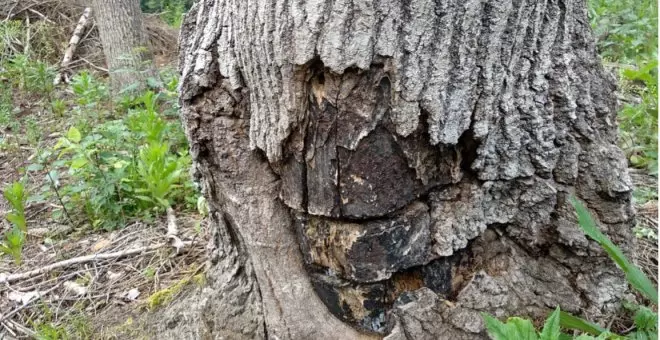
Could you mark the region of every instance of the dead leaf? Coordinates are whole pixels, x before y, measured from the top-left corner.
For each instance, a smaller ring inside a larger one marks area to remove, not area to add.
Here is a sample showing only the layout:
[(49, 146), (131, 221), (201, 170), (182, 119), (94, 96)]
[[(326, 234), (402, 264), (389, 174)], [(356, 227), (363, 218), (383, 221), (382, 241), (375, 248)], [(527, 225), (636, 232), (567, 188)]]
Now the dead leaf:
[(112, 280), (116, 279), (124, 275), (124, 272), (113, 272), (109, 270), (108, 270), (107, 274), (109, 279)]
[(25, 292), (12, 291), (8, 294), (7, 298), (12, 301), (19, 302), (25, 305), (35, 298), (39, 297), (41, 295), (39, 291)]
[(105, 248), (111, 244), (111, 241), (107, 239), (103, 238), (95, 243), (91, 248), (91, 249), (93, 252), (97, 252)]
[(75, 295), (80, 296), (85, 295), (87, 292), (87, 288), (73, 281), (68, 281), (63, 283), (63, 285), (67, 291), (73, 292)]
[(128, 291), (129, 292), (124, 293), (122, 297), (127, 300), (134, 301), (135, 301), (140, 294), (139, 290), (136, 288), (134, 288)]

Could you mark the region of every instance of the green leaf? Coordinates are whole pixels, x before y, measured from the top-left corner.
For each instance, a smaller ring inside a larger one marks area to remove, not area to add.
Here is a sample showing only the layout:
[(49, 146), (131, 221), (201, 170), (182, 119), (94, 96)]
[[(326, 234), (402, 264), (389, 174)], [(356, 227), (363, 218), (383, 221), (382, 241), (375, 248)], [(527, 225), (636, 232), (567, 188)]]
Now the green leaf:
[(603, 328), (596, 324), (562, 311), (560, 311), (560, 323), (561, 327), (569, 329), (573, 329), (595, 335), (599, 335), (607, 330)]
[(505, 324), (489, 315), (484, 313), (482, 316), (485, 321), (488, 334), (495, 340), (538, 340), (538, 336), (534, 327), (530, 320), (528, 320), (516, 317), (509, 318)]
[(596, 338), (591, 335), (586, 334), (582, 334), (580, 335), (573, 340), (595, 340)]
[(66, 136), (68, 140), (69, 140), (75, 143), (79, 143), (80, 142), (82, 137), (80, 132), (77, 128), (72, 126), (69, 129)]
[(653, 333), (657, 333), (658, 318), (658, 314), (654, 312), (649, 308), (644, 306), (640, 306), (636, 313), (634, 317), (634, 322), (638, 330), (642, 330), (649, 331)]
[(491, 338), (495, 340), (508, 340), (508, 329), (506, 325), (497, 319), (485, 313), (481, 313), (486, 325), (487, 331)]
[(156, 201), (161, 204), (164, 208), (170, 207), (170, 203), (165, 199), (159, 197), (155, 197)]
[(11, 213), (7, 213), (5, 218), (16, 227), (22, 231), (26, 231), (27, 230), (25, 216), (21, 214), (14, 212), (9, 212)]
[(658, 291), (649, 278), (637, 267), (628, 260), (620, 249), (613, 244), (596, 226), (594, 221), (584, 205), (579, 201), (571, 196), (571, 202), (576, 210), (578, 217), (578, 221), (580, 226), (584, 232), (586, 234), (600, 244), (607, 253), (624, 272), (629, 283), (637, 290), (656, 305), (658, 304)]
[(559, 305), (552, 314), (548, 318), (545, 322), (543, 329), (540, 335), (540, 340), (558, 340), (560, 336), (560, 326), (559, 321), (560, 309)]
[(86, 159), (82, 157), (74, 159), (71, 163), (70, 168), (73, 170), (81, 169), (82, 168), (88, 163), (87, 159)]
[(43, 165), (36, 163), (32, 163), (25, 169), (28, 171), (39, 171), (43, 169)]

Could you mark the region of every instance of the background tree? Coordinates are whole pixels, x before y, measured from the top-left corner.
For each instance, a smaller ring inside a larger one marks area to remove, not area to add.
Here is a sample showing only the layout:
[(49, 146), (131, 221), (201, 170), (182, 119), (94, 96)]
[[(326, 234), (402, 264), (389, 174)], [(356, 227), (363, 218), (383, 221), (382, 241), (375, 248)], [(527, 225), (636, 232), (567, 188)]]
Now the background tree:
[(480, 314), (545, 316), (554, 306), (598, 320), (617, 307), (628, 289), (623, 278), (603, 252), (580, 232), (568, 199), (572, 194), (585, 201), (607, 235), (625, 248), (629, 246), (633, 214), (630, 203), (631, 183), (623, 154), (616, 145), (616, 103), (613, 80), (604, 71), (597, 57), (584, 1), (363, 1), (241, 2), (202, 0), (195, 4), (182, 25), (180, 102), (197, 176), (209, 201), (215, 234), (207, 287), (200, 292), (195, 308), (186, 303), (174, 307), (159, 328), (161, 338), (375, 339), (485, 338)]
[(113, 91), (119, 91), (132, 84), (144, 84), (146, 79), (157, 75), (153, 67), (152, 54), (147, 43), (147, 35), (143, 23), (139, 0), (93, 0), (93, 6), (94, 16), (99, 27), (99, 33), (110, 75)]

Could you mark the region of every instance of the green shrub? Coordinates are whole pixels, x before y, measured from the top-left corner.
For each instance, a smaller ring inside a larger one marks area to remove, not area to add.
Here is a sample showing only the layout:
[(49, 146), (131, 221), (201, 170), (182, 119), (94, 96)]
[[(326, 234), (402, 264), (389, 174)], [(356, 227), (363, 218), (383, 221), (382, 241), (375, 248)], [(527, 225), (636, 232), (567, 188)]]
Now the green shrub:
[(657, 175), (658, 171), (658, 157), (657, 153), (658, 137), (658, 115), (657, 60), (640, 61), (640, 68), (629, 67), (622, 69), (621, 73), (628, 92), (640, 98), (639, 103), (633, 104), (628, 103), (624, 105), (619, 115), (620, 129), (624, 150), (628, 156), (631, 164), (637, 168), (647, 168), (650, 174)]
[[(187, 152), (187, 144), (179, 122), (165, 120), (159, 112), (159, 96), (149, 91), (132, 101), (132, 107), (122, 119), (110, 120), (91, 127), (86, 134), (76, 127), (70, 127), (65, 136), (61, 137), (51, 153), (45, 153), (46, 162), (55, 168), (50, 172), (63, 179), (59, 194), (65, 209), (56, 213), (63, 214), (70, 213), (69, 219), (80, 222), (85, 221), (96, 228), (114, 229), (136, 218), (149, 218), (164, 211), (170, 205), (183, 204), (189, 207), (194, 207), (196, 196), (193, 183), (189, 180), (188, 170), (191, 164), (191, 159)], [(51, 188), (44, 188), (43, 194), (53, 193)], [(89, 106), (92, 102), (79, 102)]]

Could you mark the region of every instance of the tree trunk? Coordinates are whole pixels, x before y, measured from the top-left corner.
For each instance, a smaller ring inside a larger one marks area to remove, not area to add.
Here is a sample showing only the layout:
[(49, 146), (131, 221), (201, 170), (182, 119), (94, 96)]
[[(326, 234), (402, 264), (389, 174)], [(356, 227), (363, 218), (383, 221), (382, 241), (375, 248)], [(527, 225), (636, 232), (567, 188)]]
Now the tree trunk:
[(480, 312), (541, 318), (556, 306), (601, 322), (628, 292), (624, 278), (599, 247), (580, 232), (568, 198), (573, 195), (585, 201), (606, 234), (626, 249), (634, 216), (630, 202), (632, 188), (624, 156), (617, 147), (615, 81), (606, 74), (596, 53), (584, 1), (499, 0), (475, 1), (390, 0), (386, 1), (259, 1), (199, 0), (186, 17), (180, 38), (181, 109), (194, 160), (195, 173), (209, 202), (215, 234), (208, 286), (195, 297), (197, 307), (175, 306), (159, 328), (160, 338), (269, 339), (467, 339), (486, 338)]
[(99, 33), (109, 72), (113, 91), (118, 92), (132, 85), (143, 86), (147, 78), (157, 76), (153, 66), (153, 57), (149, 48), (145, 29), (143, 25), (141, 12), (138, 0), (93, 0), (93, 9), (95, 18), (99, 28)]

